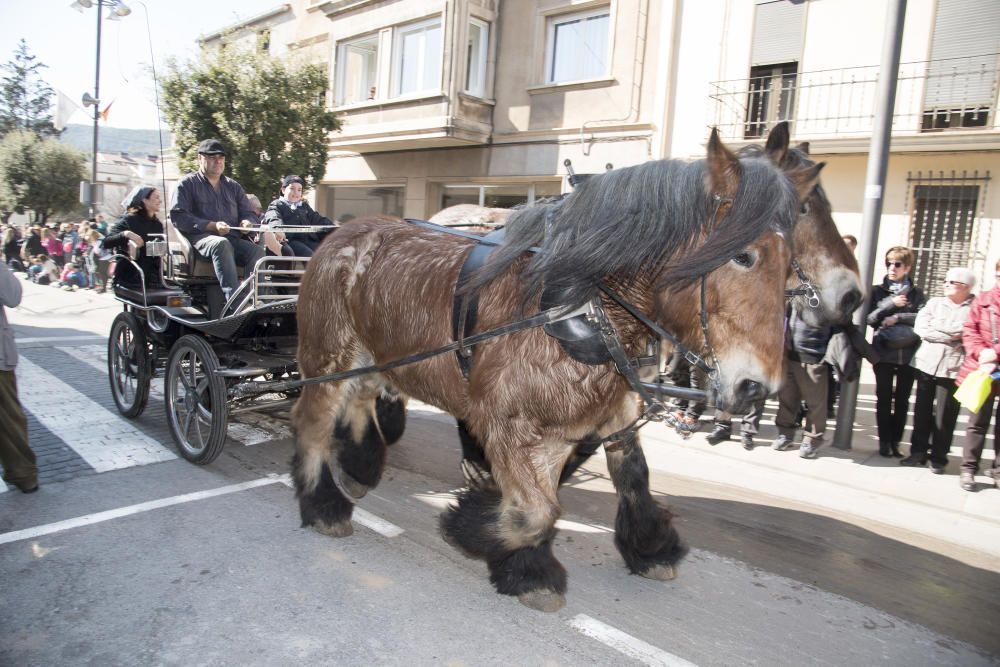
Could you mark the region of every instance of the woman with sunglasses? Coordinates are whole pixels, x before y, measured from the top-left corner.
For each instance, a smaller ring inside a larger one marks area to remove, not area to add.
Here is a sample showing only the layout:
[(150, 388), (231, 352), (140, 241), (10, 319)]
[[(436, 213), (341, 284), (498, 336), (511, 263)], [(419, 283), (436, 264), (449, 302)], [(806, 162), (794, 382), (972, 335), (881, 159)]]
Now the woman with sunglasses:
[(918, 313), (925, 300), (922, 291), (911, 282), (909, 274), (914, 261), (913, 251), (908, 248), (897, 246), (889, 249), (885, 257), (886, 274), (881, 284), (872, 286), (870, 311), (866, 322), (876, 330), (873, 345), (881, 360), (874, 365), (876, 381), (876, 418), (879, 441), (880, 456), (902, 458), (899, 446), (905, 427), (915, 369), (909, 365), (921, 340), (912, 329)]
[[(959, 385), (971, 371), (980, 368), (989, 373), (996, 371), (998, 358), (1000, 354), (1000, 261), (995, 265), (996, 281), (992, 289), (981, 292), (973, 301), (961, 335), (966, 357), (956, 379)], [(985, 436), (991, 421), (995, 399), (1000, 393), (1000, 382), (994, 380), (991, 392), (977, 413), (971, 413), (966, 433), (960, 477), (960, 487), (967, 491), (977, 491), (975, 476), (979, 471), (980, 460), (985, 444)], [(994, 446), (995, 457), (988, 472), (994, 487), (1000, 486), (1000, 421), (994, 427)]]
[(931, 298), (917, 316), (914, 328), (922, 340), (911, 364), (916, 368), (916, 393), (910, 455), (900, 461), (900, 465), (922, 467), (930, 461), (934, 474), (942, 474), (946, 467), (960, 406), (954, 399), (955, 379), (963, 363), (962, 332), (973, 298), (971, 291), (975, 283), (974, 273), (969, 268), (955, 267), (948, 270), (944, 284), (944, 296)]

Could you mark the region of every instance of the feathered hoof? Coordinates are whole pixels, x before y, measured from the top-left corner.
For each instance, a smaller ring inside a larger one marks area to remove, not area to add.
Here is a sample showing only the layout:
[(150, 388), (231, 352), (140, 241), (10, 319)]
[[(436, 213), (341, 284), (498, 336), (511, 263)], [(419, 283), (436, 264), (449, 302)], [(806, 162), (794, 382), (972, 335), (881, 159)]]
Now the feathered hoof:
[(667, 581), (675, 579), (677, 575), (676, 567), (668, 564), (655, 564), (645, 571), (638, 573), (640, 576), (651, 579), (661, 581)]
[(563, 608), (566, 602), (565, 595), (548, 590), (537, 590), (523, 593), (517, 596), (519, 601), (524, 605), (535, 610), (546, 612), (555, 612)]
[(330, 524), (318, 521), (311, 526), (321, 534), (333, 537), (347, 537), (353, 534), (353, 526), (351, 520), (347, 520)]

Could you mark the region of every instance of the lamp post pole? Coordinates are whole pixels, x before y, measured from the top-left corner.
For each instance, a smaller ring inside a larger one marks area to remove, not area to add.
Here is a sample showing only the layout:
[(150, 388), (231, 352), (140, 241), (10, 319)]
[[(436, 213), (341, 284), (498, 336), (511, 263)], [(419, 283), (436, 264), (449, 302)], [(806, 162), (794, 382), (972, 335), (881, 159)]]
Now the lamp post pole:
[(98, 210), (97, 196), (98, 190), (98, 148), (100, 105), (100, 73), (102, 18), (101, 11), (104, 0), (97, 0), (97, 28), (95, 73), (93, 135), (92, 158), (92, 175), (90, 191), (90, 213), (92, 218), (96, 217)]

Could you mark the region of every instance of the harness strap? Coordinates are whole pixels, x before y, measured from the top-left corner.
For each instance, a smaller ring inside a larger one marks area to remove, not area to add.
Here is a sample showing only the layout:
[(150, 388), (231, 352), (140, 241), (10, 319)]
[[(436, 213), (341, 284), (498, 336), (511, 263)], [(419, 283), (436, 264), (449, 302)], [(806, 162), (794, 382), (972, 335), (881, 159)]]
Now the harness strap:
[(469, 337), (460, 342), (454, 341), (443, 346), (379, 365), (367, 366), (331, 374), (304, 379), (273, 383), (269, 382), (247, 382), (238, 384), (231, 389), (233, 396), (238, 398), (264, 392), (280, 392), (318, 383), (342, 381), (373, 373), (381, 373), (414, 363), (459, 350), (463, 345), (471, 347), (489, 340), (525, 330), (539, 327), (565, 318), (574, 317), (588, 311), (584, 308), (568, 310), (563, 306), (543, 311), (533, 316), (498, 327)]

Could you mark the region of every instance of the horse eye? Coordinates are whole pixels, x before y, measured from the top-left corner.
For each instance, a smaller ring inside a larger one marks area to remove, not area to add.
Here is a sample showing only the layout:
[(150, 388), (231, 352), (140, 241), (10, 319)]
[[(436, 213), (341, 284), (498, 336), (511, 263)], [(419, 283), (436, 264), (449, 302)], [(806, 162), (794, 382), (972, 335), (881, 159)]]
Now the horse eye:
[(748, 268), (752, 267), (754, 263), (754, 258), (752, 254), (747, 252), (743, 252), (738, 254), (733, 257), (732, 261), (739, 265), (743, 267)]
[(809, 213), (810, 209), (808, 202), (804, 202), (801, 206), (800, 213), (802, 215), (806, 215)]

